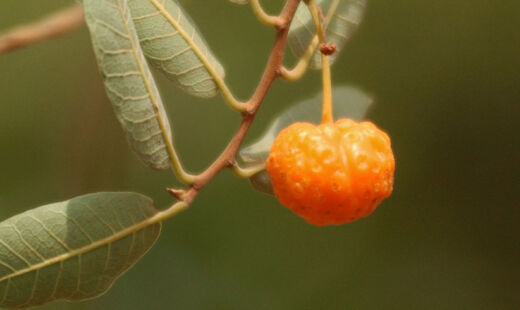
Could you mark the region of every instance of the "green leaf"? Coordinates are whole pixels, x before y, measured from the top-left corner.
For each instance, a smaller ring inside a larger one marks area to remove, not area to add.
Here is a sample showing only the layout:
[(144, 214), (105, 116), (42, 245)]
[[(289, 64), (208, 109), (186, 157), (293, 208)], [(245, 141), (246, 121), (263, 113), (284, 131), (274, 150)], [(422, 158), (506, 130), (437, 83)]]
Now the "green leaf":
[(266, 170), (262, 170), (249, 178), (250, 183), (253, 188), (260, 192), (270, 195), (274, 195), (274, 190), (268, 173)]
[[(330, 21), (326, 30), (327, 41), (332, 42), (336, 44), (336, 52), (329, 57), (332, 65), (348, 40), (353, 36), (362, 20), (367, 0), (315, 0), (316, 4), (322, 8), (323, 15)], [(316, 32), (313, 21), (306, 4), (302, 1), (297, 10), (289, 31), (288, 42), (291, 49), (296, 57), (302, 57), (314, 38)], [(309, 65), (313, 69), (321, 69), (321, 58), (319, 50), (315, 50)], [(317, 49), (318, 43), (313, 48)]]
[(163, 170), (170, 166), (170, 160), (168, 149), (172, 142), (170, 125), (157, 88), (141, 49), (126, 0), (83, 0), (87, 25), (89, 29), (100, 72), (103, 78), (107, 94), (113, 105), (116, 115), (124, 130), (131, 146), (146, 165), (154, 169)]
[(192, 95), (200, 97), (212, 97), (218, 93), (218, 87), (215, 78), (223, 79), (225, 75), (224, 69), (212, 54), (205, 41), (189, 17), (175, 0), (128, 0), (133, 18), (143, 51), (150, 63), (159, 69), (180, 88)]
[[(317, 124), (321, 122), (322, 93), (320, 92), (313, 97), (292, 106), (284, 111), (275, 119), (261, 138), (255, 143), (244, 148), (240, 152), (240, 157), (246, 163), (252, 165), (256, 165), (264, 163), (268, 156), (270, 148), (274, 140), (280, 131), (295, 122), (309, 122)], [(336, 118), (350, 118), (359, 121), (363, 119), (367, 111), (373, 100), (363, 92), (356, 88), (348, 86), (338, 86), (333, 88), (332, 94), (333, 96), (333, 112)]]
[[(269, 153), (272, 143), (280, 131), (295, 122), (309, 122), (317, 124), (321, 122), (322, 94), (318, 93), (313, 98), (305, 100), (288, 108), (277, 117), (268, 128), (261, 138), (254, 143), (244, 148), (240, 152), (240, 157), (248, 166), (254, 166), (265, 163)], [(355, 88), (347, 86), (339, 86), (333, 88), (333, 111), (336, 119), (343, 118), (350, 118), (360, 122), (365, 116), (367, 111), (373, 100), (363, 92)], [(248, 178), (253, 188), (263, 193), (273, 195), (274, 193), (269, 175), (265, 169)]]
[(134, 193), (98, 193), (78, 197), (67, 201), (42, 206), (15, 216), (0, 223), (0, 307), (15, 308), (31, 307), (57, 300), (78, 301), (98, 296), (107, 291), (118, 277), (136, 263), (153, 245), (160, 234), (161, 224), (149, 220), (158, 212), (150, 198)]

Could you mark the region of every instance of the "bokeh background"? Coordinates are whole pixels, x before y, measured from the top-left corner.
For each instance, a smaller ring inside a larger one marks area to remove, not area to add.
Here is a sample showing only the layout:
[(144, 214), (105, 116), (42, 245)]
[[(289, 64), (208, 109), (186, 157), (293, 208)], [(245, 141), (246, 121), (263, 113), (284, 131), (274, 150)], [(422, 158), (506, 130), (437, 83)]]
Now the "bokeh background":
[[(44, 309), (472, 309), (520, 309), (520, 164), (520, 121), (520, 71), (519, 2), (511, 0), (433, 1), (400, 0), (386, 1), (371, 0), (363, 24), (333, 68), (334, 83), (356, 85), (374, 96), (375, 102), (368, 117), (391, 134), (397, 163), (394, 194), (370, 217), (345, 226), (320, 228), (308, 225), (269, 196), (253, 191), (247, 182), (233, 177), (228, 171), (219, 175), (197, 198), (191, 209), (166, 222), (160, 240), (144, 259), (121, 278), (107, 294), (98, 299), (81, 303), (54, 303)], [(137, 191), (153, 197), (158, 206), (165, 207), (173, 202), (163, 188), (178, 185), (171, 173), (146, 170), (130, 150), (112, 112), (97, 71), (86, 28), (73, 34), (0, 57), (0, 215), (2, 219), (36, 206), (96, 191)], [(246, 99), (256, 85), (272, 43), (273, 32), (256, 21), (250, 9), (221, 0), (184, 0), (183, 3), (228, 71), (229, 84), (238, 96)], [(199, 172), (215, 158), (235, 130), (240, 118), (219, 99), (201, 100), (184, 95), (160, 76), (156, 75), (173, 124), (177, 146), (188, 169)], [(298, 83), (275, 82), (247, 139), (252, 142), (279, 111), (319, 91), (319, 73), (311, 72)], [(0, 5), (0, 29), (27, 22), (73, 2), (62, 0), (1, 0)], [(277, 12), (283, 0), (264, 0), (267, 10)]]

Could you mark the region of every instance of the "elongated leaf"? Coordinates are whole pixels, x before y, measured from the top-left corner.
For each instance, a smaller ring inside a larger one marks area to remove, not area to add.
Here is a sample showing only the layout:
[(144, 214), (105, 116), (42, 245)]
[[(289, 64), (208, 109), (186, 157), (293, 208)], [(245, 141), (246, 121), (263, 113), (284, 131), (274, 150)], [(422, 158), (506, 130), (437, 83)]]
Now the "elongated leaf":
[[(346, 43), (356, 31), (363, 17), (367, 0), (315, 0), (316, 4), (321, 7), (325, 17), (330, 18), (326, 33), (327, 41), (335, 43), (337, 48), (335, 53), (330, 58), (331, 64), (334, 62)], [(311, 43), (316, 32), (313, 21), (306, 4), (302, 1), (298, 8), (290, 28), (288, 40), (290, 47), (296, 57), (302, 57), (305, 52)], [(310, 62), (309, 66), (314, 69), (321, 69), (321, 56), (316, 44), (316, 49)]]
[(122, 126), (132, 147), (147, 166), (160, 170), (168, 168), (170, 164), (169, 155), (167, 149), (172, 142), (170, 125), (155, 83), (147, 63), (142, 53), (126, 0), (83, 0), (87, 25), (89, 29), (100, 71), (104, 80), (105, 88), (114, 108), (116, 115)]
[(68, 201), (46, 205), (15, 216), (0, 223), (0, 307), (15, 308), (22, 308), (34, 306), (61, 299), (75, 301), (96, 297), (107, 291), (119, 276), (138, 261), (152, 246), (160, 235), (161, 223), (151, 224), (147, 222), (157, 211), (150, 199), (142, 195), (134, 193), (98, 193), (78, 197)]
[[(257, 142), (240, 150), (240, 156), (243, 161), (249, 164), (255, 165), (264, 163), (267, 158), (270, 148), (274, 140), (280, 131), (293, 123), (298, 121), (307, 122), (318, 124), (321, 119), (322, 97), (321, 91), (313, 97), (292, 106), (283, 112), (274, 120), (265, 133)], [(350, 118), (359, 121), (364, 117), (372, 101), (370, 97), (363, 92), (356, 88), (348, 86), (338, 86), (333, 88), (333, 112), (336, 118)]]
[(152, 65), (158, 68), (179, 87), (192, 95), (200, 97), (211, 97), (217, 94), (218, 88), (211, 71), (222, 79), (225, 74), (223, 68), (210, 51), (206, 43), (192, 21), (175, 0), (128, 0), (141, 45), (145, 55)]

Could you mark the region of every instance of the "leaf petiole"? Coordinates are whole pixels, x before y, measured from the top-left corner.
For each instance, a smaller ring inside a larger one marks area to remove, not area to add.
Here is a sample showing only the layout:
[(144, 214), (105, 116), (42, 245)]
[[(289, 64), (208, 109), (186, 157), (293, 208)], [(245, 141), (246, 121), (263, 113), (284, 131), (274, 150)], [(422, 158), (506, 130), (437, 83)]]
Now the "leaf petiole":
[(265, 169), (265, 164), (261, 164), (257, 165), (251, 167), (243, 168), (238, 165), (238, 163), (235, 163), (231, 168), (232, 171), (235, 176), (246, 179), (251, 177), (261, 171)]
[(295, 81), (301, 78), (306, 72), (308, 68), (310, 62), (317, 46), (319, 42), (318, 36), (314, 36), (304, 55), (300, 58), (298, 62), (293, 69), (288, 69), (283, 67), (281, 71), (281, 76), (284, 80), (291, 81)]
[(148, 219), (147, 220), (149, 224), (162, 222), (163, 221), (172, 217), (185, 210), (189, 207), (188, 203), (187, 203), (183, 201), (179, 201), (174, 204), (167, 209), (164, 210), (157, 213)]
[(251, 6), (253, 10), (259, 21), (268, 26), (276, 27), (278, 24), (278, 17), (267, 14), (263, 9), (259, 1), (260, 0), (250, 0)]
[[(304, 53), (299, 59), (296, 65), (292, 69), (282, 68), (281, 72), (281, 76), (284, 80), (291, 81), (295, 81), (300, 79), (306, 72), (308, 68), (314, 54), (320, 42), (319, 38), (317, 34), (315, 34), (312, 39)], [(327, 28), (329, 23), (337, 10), (340, 0), (333, 0), (331, 4), (323, 21), (323, 28)]]
[(171, 167), (174, 174), (182, 183), (189, 185), (193, 184), (195, 180), (195, 176), (186, 172), (183, 168), (182, 164), (179, 157), (174, 148), (173, 144), (172, 142), (171, 144), (169, 140), (165, 140), (167, 141), (167, 149), (170, 159)]
[(227, 85), (227, 84), (221, 77), (217, 76), (213, 76), (216, 83), (220, 90), (223, 97), (223, 98), (228, 106), (232, 109), (238, 112), (243, 112), (247, 110), (247, 107), (245, 103), (240, 101), (236, 99)]

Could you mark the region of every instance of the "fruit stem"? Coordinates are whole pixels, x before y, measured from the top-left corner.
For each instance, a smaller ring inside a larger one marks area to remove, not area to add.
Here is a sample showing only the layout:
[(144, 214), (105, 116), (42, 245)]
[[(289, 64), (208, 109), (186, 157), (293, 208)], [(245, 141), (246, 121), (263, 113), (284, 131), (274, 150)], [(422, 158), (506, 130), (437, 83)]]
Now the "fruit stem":
[(323, 95), (322, 121), (322, 123), (333, 123), (332, 95), (331, 82), (331, 74), (330, 67), (329, 56), (321, 54), (322, 66), (322, 73)]
[[(321, 51), (322, 74), (323, 101), (322, 116), (322, 123), (333, 123), (333, 118), (332, 99), (331, 74), (329, 56), (322, 52)], [(326, 44), (325, 32), (320, 12), (314, 0), (308, 0), (308, 7), (312, 17), (319, 40), (320, 45)]]

